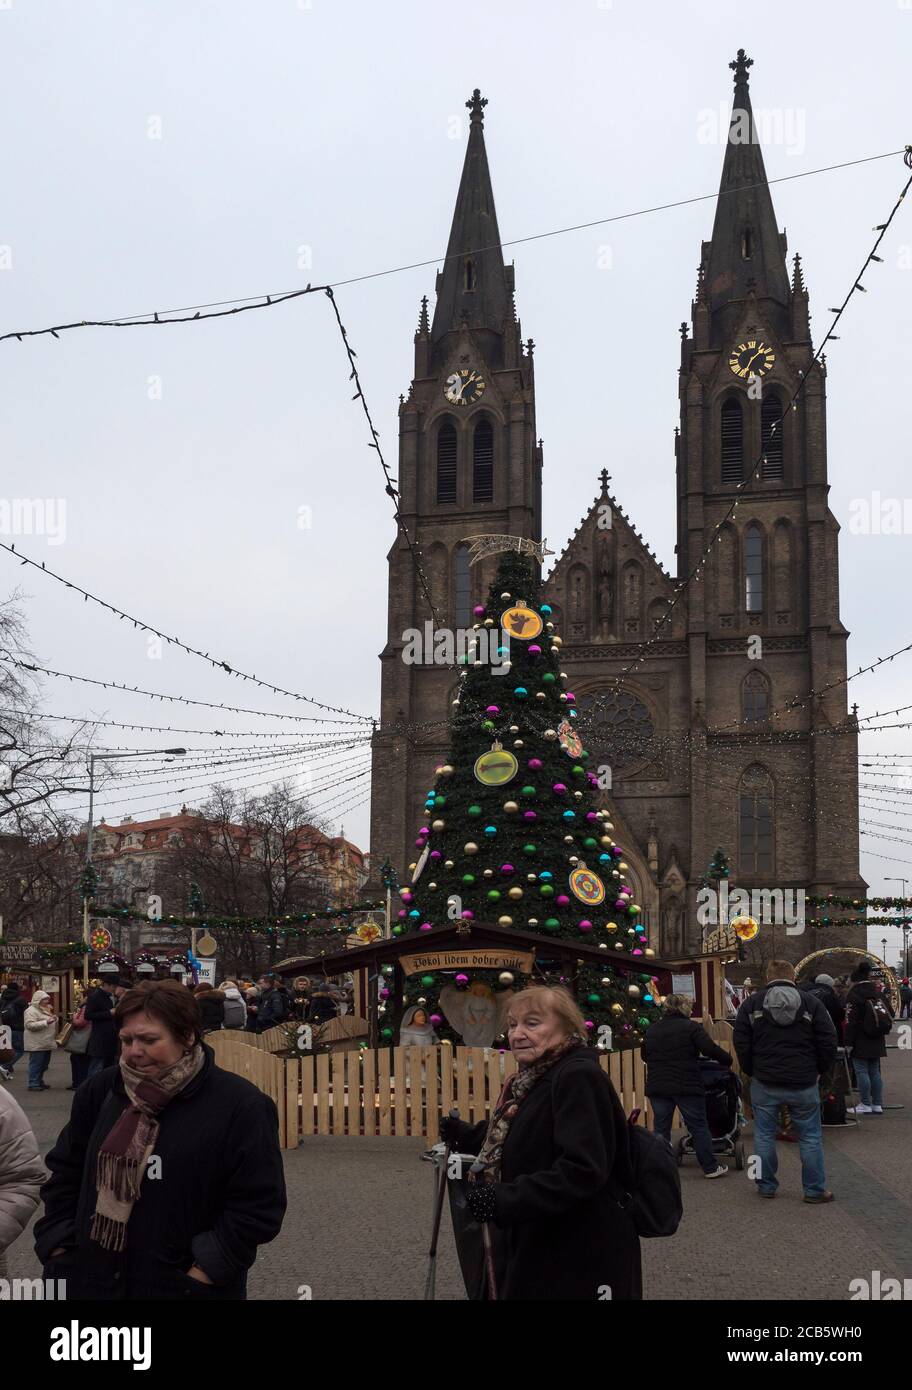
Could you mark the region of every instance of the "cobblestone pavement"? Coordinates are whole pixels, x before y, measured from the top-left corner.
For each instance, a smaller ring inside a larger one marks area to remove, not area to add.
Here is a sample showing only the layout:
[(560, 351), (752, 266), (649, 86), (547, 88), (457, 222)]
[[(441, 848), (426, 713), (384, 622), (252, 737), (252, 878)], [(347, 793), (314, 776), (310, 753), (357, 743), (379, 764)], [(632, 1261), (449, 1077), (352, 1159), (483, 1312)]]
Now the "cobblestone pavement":
[[(692, 1159), (681, 1169), (686, 1214), (675, 1238), (643, 1242), (645, 1292), (648, 1299), (847, 1300), (850, 1281), (879, 1269), (882, 1277), (912, 1277), (912, 1162), (912, 1051), (890, 1048), (885, 1064), (886, 1100), (906, 1108), (863, 1118), (858, 1127), (824, 1131), (828, 1183), (837, 1200), (824, 1208), (802, 1204), (798, 1145), (780, 1144), (780, 1190), (776, 1201), (761, 1201), (743, 1172), (707, 1184)], [(290, 1209), (280, 1238), (262, 1250), (248, 1282), (253, 1299), (298, 1300), (306, 1286), (314, 1300), (398, 1300), (422, 1298), (431, 1220), (432, 1170), (418, 1159), (425, 1146), (422, 1140), (313, 1137), (285, 1156)], [(10, 1087), (31, 1118), (43, 1153), (51, 1147), (69, 1112), (68, 1060), (57, 1054), (47, 1076), (53, 1089), (39, 1095), (27, 1094), (22, 1062)], [(437, 1298), (454, 1301), (464, 1297), (448, 1221), (445, 1215), (438, 1261)], [(40, 1272), (27, 1231), (9, 1250), (10, 1276), (27, 1277)]]

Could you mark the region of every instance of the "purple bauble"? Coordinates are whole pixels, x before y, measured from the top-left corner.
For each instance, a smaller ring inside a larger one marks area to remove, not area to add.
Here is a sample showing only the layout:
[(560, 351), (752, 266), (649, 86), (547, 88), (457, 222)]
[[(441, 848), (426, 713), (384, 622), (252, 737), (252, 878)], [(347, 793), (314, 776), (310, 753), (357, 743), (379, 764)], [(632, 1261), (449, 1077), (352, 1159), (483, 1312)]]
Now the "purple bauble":
[(561, 893), (555, 900), (556, 905), (563, 908), (569, 905), (570, 901), (569, 897)]
[(524, 820), (528, 822), (534, 822), (537, 818), (537, 814), (533, 811), (529, 810), (524, 813)]
[(615, 902), (615, 909), (618, 911), (622, 911), (626, 910), (627, 905), (625, 899), (619, 897)]
[(439, 1027), (443, 1021), (442, 1015), (435, 1013), (430, 1015), (430, 1021), (433, 1027)]
[(428, 922), (423, 922), (420, 926), (419, 930), (424, 932), (432, 930), (432, 924)]
[(587, 919), (583, 919), (579, 924), (579, 930), (582, 932), (587, 932), (592, 930), (592, 923)]
[(501, 867), (501, 873), (505, 876), (511, 876), (514, 872), (514, 866), (509, 863), (504, 863)]
[(560, 782), (553, 784), (552, 790), (557, 795), (562, 795), (566, 793), (567, 789), (566, 785)]
[(474, 920), (474, 913), (470, 910), (462, 910), (461, 917), (466, 920)]
[(439, 860), (442, 856), (442, 852), (438, 850), (433, 850), (428, 857), (432, 860)]
[(490, 716), (491, 715), (498, 715), (500, 712), (500, 708), (495, 705), (489, 705), (486, 709), (486, 714)]
[(527, 648), (528, 653), (532, 656), (536, 656), (541, 655), (541, 650), (540, 646), (533, 644)]
[(528, 760), (527, 766), (532, 770), (539, 770), (543, 765), (540, 759), (533, 757)]
[(456, 985), (464, 986), (468, 984), (468, 976), (463, 973), (458, 973), (455, 978)]
[(474, 617), (483, 617), (485, 614), (485, 607), (482, 605), (476, 605), (473, 610)]

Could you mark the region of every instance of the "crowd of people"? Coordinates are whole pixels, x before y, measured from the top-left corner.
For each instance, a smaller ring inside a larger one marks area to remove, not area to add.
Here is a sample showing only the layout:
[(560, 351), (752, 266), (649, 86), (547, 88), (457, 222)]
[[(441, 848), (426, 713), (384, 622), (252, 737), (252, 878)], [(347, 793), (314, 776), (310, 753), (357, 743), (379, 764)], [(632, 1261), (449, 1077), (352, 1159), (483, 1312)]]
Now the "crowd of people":
[[(66, 1279), (67, 1297), (97, 1299), (242, 1298), (257, 1248), (277, 1236), (286, 1207), (275, 1104), (250, 1083), (219, 1068), (205, 1035), (223, 1027), (270, 1028), (296, 1010), (314, 1018), (342, 1002), (321, 985), (293, 1002), (280, 981), (266, 977), (187, 988), (173, 981), (153, 981), (131, 987), (105, 980), (74, 1011), (72, 1031), (92, 1030), (69, 1121), (42, 1165), (26, 1116), (10, 1094), (0, 1089), (0, 1251), (23, 1230), (41, 1203), (33, 1234), (46, 1279)], [(691, 999), (674, 993), (645, 1037), (646, 1088), (655, 1118), (653, 1134), (631, 1124), (589, 1038), (580, 1008), (566, 987), (531, 986), (510, 998), (506, 1032), (517, 1065), (487, 1119), (473, 1125), (448, 1116), (440, 1127), (445, 1146), (473, 1157), (463, 1208), (485, 1251), (478, 1299), (642, 1299), (640, 1235), (671, 1235), (680, 1217), (680, 1186), (670, 1140), (675, 1109), (680, 1112), (707, 1178), (725, 1177), (707, 1122), (701, 1059), (729, 1068), (733, 1059), (691, 1016)], [(732, 1038), (753, 1116), (753, 1179), (760, 1198), (776, 1198), (779, 1188), (776, 1139), (797, 1135), (804, 1202), (819, 1206), (835, 1200), (826, 1183), (821, 1118), (836, 1092), (837, 1060), (853, 1070), (860, 1098), (853, 1113), (881, 1115), (884, 1107), (881, 1067), (894, 1012), (870, 961), (864, 958), (846, 983), (819, 975), (812, 985), (799, 985), (789, 962), (770, 961), (766, 983), (739, 1002)], [(0, 1007), (20, 1024), (6, 1063), (29, 1054), (29, 1088), (43, 1089), (46, 1059), (31, 1065), (59, 1024), (41, 990), (20, 1010), (16, 988), (6, 988)]]

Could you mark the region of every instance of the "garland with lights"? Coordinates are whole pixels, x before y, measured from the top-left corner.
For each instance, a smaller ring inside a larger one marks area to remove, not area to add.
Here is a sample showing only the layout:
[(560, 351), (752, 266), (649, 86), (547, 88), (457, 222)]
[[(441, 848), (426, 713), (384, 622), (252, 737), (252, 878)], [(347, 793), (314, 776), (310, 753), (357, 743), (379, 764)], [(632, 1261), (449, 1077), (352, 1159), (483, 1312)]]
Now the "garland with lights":
[[(167, 915), (155, 921), (155, 927), (188, 928), (205, 928), (230, 933), (244, 933), (274, 935), (278, 933), (294, 937), (317, 936), (331, 932), (349, 934), (354, 928), (353, 916), (364, 912), (381, 910), (385, 904), (374, 901), (336, 909), (328, 909), (274, 917), (261, 915), (229, 917), (216, 916), (210, 913), (174, 915)], [(109, 905), (92, 908), (92, 918), (109, 918), (126, 921), (149, 921), (147, 913), (133, 908)], [(310, 923), (324, 924), (328, 922), (339, 922), (339, 927), (329, 927), (322, 925), (308, 930)]]
[[(452, 919), (496, 921), (501, 927), (623, 951), (647, 962), (646, 932), (626, 881), (622, 848), (613, 841), (609, 812), (598, 804), (598, 777), (585, 766), (589, 757), (574, 725), (578, 715), (560, 665), (561, 642), (528, 558), (512, 552), (503, 556), (487, 602), (473, 610), (477, 636), (462, 659), (461, 686), (453, 705), (450, 759), (438, 771), (425, 803), (426, 820), (415, 841), (421, 859), (412, 868), (412, 883), (398, 891), (401, 901), (392, 935), (421, 934)], [(647, 971), (620, 976), (609, 966), (582, 964), (561, 974), (542, 951), (533, 976), (544, 983), (565, 982), (581, 1004), (591, 1040), (615, 1047), (635, 1047), (658, 1012), (659, 992)], [(405, 978), (404, 1005), (420, 1005), (441, 1041), (456, 1040), (439, 999), (445, 985), (492, 999), (526, 980), (512, 971), (430, 971)], [(479, 660), (481, 635), (499, 631), (510, 633), (510, 648), (498, 647), (499, 665)], [(383, 1043), (393, 1042), (396, 1002), (385, 985), (380, 1032)]]

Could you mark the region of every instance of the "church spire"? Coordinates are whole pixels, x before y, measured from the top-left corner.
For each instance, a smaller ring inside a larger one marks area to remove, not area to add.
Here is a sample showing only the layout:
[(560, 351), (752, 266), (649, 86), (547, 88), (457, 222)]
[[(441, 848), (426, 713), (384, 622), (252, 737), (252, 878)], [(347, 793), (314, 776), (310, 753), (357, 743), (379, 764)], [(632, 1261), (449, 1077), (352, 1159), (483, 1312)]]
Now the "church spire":
[(760, 299), (772, 301), (771, 317), (788, 323), (789, 283), (785, 262), (786, 238), (778, 230), (750, 97), (749, 72), (753, 62), (741, 48), (730, 66), (734, 73), (734, 99), (711, 241), (703, 247), (707, 289), (714, 321), (727, 333), (740, 309), (729, 307), (752, 292)]
[(476, 88), (466, 104), (471, 114), (468, 143), (453, 219), (444, 268), (437, 276), (437, 299), (431, 333), (435, 347), (449, 331), (466, 324), (472, 329), (502, 335), (506, 318), (512, 314), (512, 269), (505, 266), (499, 245), (500, 237), (484, 138), (484, 111), (487, 101)]

